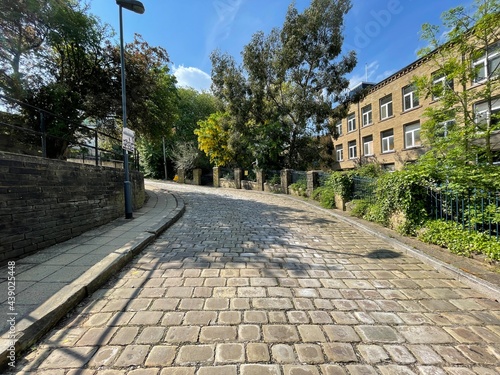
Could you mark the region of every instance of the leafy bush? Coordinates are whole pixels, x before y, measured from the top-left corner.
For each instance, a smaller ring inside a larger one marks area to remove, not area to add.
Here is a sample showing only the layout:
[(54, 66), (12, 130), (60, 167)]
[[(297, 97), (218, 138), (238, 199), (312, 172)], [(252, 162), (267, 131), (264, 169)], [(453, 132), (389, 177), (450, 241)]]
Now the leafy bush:
[(318, 188), (313, 191), (312, 198), (320, 202), (321, 207), (332, 209), (330, 208), (335, 208), (335, 192), (330, 188), (326, 186), (323, 186)]
[(280, 175), (277, 174), (273, 174), (268, 180), (267, 182), (271, 185), (277, 185), (281, 184), (281, 179)]
[(307, 182), (305, 179), (301, 179), (296, 182), (290, 185), (289, 188), (290, 189), (300, 196), (307, 196), (307, 192), (306, 194), (307, 188)]
[(323, 185), (324, 188), (329, 188), (333, 193), (338, 195), (345, 199), (350, 199), (352, 195), (353, 188), (353, 184), (352, 173), (347, 172), (333, 172), (330, 176), (325, 179)]
[(355, 175), (360, 177), (377, 178), (386, 173), (382, 168), (380, 164), (376, 163), (367, 163), (350, 172), (351, 173)]
[(500, 242), (484, 233), (476, 232), (469, 232), (469, 230), (461, 228), (462, 226), (454, 222), (447, 222), (440, 220), (432, 220), (426, 222), (422, 228), (418, 233), (418, 238), (424, 242), (438, 245), (442, 247), (448, 248), (451, 252), (462, 255), (469, 256), (474, 253), (486, 255), (490, 260), (500, 260)]
[(361, 199), (358, 199), (351, 201), (350, 206), (351, 204), (351, 209), (350, 213), (354, 216), (360, 218), (364, 218), (366, 215), (370, 207), (370, 202), (366, 200)]
[(406, 219), (403, 224), (393, 228), (402, 234), (414, 234), (416, 229), (423, 223), (427, 216), (425, 209), (426, 193), (419, 176), (413, 172), (404, 170), (391, 173), (384, 174), (377, 179), (376, 196), (376, 203), (368, 209), (370, 219), (386, 226), (390, 226), (391, 217), (395, 214), (403, 215)]

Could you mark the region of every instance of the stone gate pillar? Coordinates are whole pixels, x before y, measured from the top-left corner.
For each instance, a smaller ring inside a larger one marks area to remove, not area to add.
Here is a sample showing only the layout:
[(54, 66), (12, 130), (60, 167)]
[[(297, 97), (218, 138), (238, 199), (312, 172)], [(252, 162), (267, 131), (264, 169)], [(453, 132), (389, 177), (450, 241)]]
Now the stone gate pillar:
[(292, 180), (292, 170), (290, 169), (285, 169), (281, 171), (281, 183), (282, 189), (284, 194), (289, 194), (289, 190), (288, 188), (290, 184), (291, 186)]
[(260, 191), (264, 191), (264, 174), (262, 170), (258, 170), (257, 169), (256, 174), (257, 190)]
[(213, 170), (213, 186), (218, 188), (219, 186), (220, 188), (221, 168), (219, 167), (214, 167)]
[(180, 167), (177, 171), (178, 180), (177, 181), (178, 183), (183, 184), (185, 183), (185, 170), (181, 168)]
[(308, 171), (307, 174), (307, 188), (306, 193), (309, 198), (312, 194), (314, 189), (318, 187), (319, 185), (319, 173), (316, 171)]
[(202, 170), (198, 168), (193, 170), (193, 184), (196, 185), (201, 185)]
[(234, 180), (236, 189), (241, 189), (242, 173), (242, 169), (240, 168), (235, 168), (234, 171)]

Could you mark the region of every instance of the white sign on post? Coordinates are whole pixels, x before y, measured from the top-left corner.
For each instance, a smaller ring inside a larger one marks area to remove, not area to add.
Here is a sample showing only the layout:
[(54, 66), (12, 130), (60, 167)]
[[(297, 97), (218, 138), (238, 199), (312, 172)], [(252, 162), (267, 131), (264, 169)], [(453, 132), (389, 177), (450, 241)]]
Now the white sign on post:
[(133, 152), (135, 148), (135, 132), (132, 130), (128, 128), (124, 128), (123, 130), (122, 139), (122, 148), (130, 152)]

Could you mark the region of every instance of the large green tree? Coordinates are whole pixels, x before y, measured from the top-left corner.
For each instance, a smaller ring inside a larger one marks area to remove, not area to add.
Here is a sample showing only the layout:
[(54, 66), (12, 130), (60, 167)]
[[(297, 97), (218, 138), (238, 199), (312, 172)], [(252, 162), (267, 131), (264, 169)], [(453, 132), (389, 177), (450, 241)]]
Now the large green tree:
[[(290, 5), (282, 28), (273, 30), (268, 36), (258, 31), (243, 51), (243, 66), (238, 66), (232, 57), (217, 51), (212, 54), (212, 76), (214, 93), (225, 102), (233, 123), (233, 131), (238, 135), (237, 139), (243, 147), (261, 140), (266, 128), (270, 130), (268, 138), (279, 140), (279, 144), (272, 144), (260, 151), (258, 147), (254, 148), (251, 158), (261, 160), (261, 164), (271, 164), (267, 155), (281, 155), (283, 164), (289, 167), (296, 167), (304, 164), (306, 139), (319, 130), (328, 129), (328, 119), (332, 114), (334, 103), (341, 103), (347, 100), (345, 93), (349, 83), (345, 76), (355, 67), (356, 59), (354, 52), (342, 55), (344, 17), (351, 7), (350, 0), (313, 0), (308, 8), (302, 13), (298, 12), (294, 4)], [(270, 154), (262, 154), (270, 147), (274, 148)], [(279, 124), (279, 129), (269, 124)]]
[[(85, 120), (96, 123), (100, 129), (120, 137), (121, 129), (121, 66), (119, 48), (111, 39), (112, 31), (89, 12), (86, 3), (75, 0), (17, 0), (2, 3), (0, 15), (0, 88), (3, 93), (49, 112), (42, 115), (40, 111), (24, 108), (24, 118), (26, 125), (48, 132), (47, 151), (49, 157), (63, 157), (70, 144), (84, 136), (76, 127)], [(164, 48), (151, 46), (136, 34), (134, 41), (126, 45), (127, 105), (129, 125), (136, 133), (139, 138), (154, 139), (170, 133), (176, 117), (178, 98), (176, 94), (175, 78), (169, 71), (168, 65), (170, 61)]]
[(207, 165), (208, 161), (203, 156), (198, 149), (197, 137), (194, 132), (198, 127), (198, 121), (204, 120), (212, 114), (216, 112), (219, 105), (217, 100), (211, 93), (205, 92), (199, 92), (193, 88), (180, 88), (176, 89), (176, 107), (173, 113), (175, 120), (172, 125), (171, 131), (166, 132), (160, 137), (154, 138), (150, 138), (140, 145), (142, 167), (147, 176), (163, 178), (165, 173), (164, 168), (163, 142), (165, 141), (165, 151), (168, 170), (167, 176), (173, 176), (173, 167), (179, 168), (190, 169)]
[(0, 87), (3, 92), (19, 99), (23, 96), (23, 91), (27, 84), (31, 84), (30, 79), (34, 78), (27, 65), (27, 59), (34, 59), (36, 55), (42, 48), (50, 32), (55, 26), (54, 14), (57, 9), (67, 5), (54, 0), (29, 0), (1, 1), (0, 6)]
[(426, 111), (426, 120), (422, 125), (422, 135), (429, 150), (419, 164), (440, 182), (448, 182), (464, 187), (495, 186), (500, 176), (498, 169), (492, 162), (498, 161), (500, 146), (500, 81), (500, 2), (496, 0), (475, 0), (470, 9), (461, 6), (442, 13), (443, 26), (424, 24), (422, 28), (422, 37), (429, 45), (420, 52), (423, 58), (429, 59), (435, 70), (431, 76), (416, 78), (420, 96), (431, 98), (435, 101)]

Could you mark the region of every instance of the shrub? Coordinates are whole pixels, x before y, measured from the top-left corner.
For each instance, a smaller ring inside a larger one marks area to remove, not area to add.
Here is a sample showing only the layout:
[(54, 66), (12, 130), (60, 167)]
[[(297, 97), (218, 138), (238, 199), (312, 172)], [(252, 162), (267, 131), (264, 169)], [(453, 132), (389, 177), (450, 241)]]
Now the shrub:
[(463, 229), (462, 226), (454, 222), (448, 222), (441, 220), (430, 220), (425, 223), (418, 233), (418, 238), (424, 242), (433, 244), (448, 248), (451, 252), (462, 255), (469, 256), (474, 253), (479, 254), (483, 254), (492, 260), (500, 260), (500, 242), (484, 233), (476, 232), (471, 232), (467, 229)]
[(326, 186), (323, 186), (318, 188), (313, 191), (312, 198), (320, 202), (321, 207), (332, 209), (330, 208), (335, 208), (335, 192), (330, 188)]
[(276, 174), (273, 174), (271, 178), (267, 181), (270, 185), (277, 185), (281, 184), (281, 180), (280, 175)]
[(395, 228), (400, 234), (414, 234), (417, 228), (421, 226), (426, 217), (425, 205), (426, 193), (421, 183), (419, 176), (409, 171), (398, 171), (396, 172), (383, 174), (377, 181), (376, 192), (376, 202), (369, 210), (369, 216), (371, 220), (378, 222), (388, 227), (392, 216), (396, 214), (404, 216), (405, 220), (402, 224)]
[(305, 179), (301, 179), (296, 182), (290, 185), (289, 188), (289, 189), (293, 191), (300, 196), (307, 196), (307, 182)]
[(348, 200), (352, 197), (353, 185), (352, 173), (348, 172), (334, 172), (324, 180), (323, 187), (331, 189), (334, 193), (340, 196), (344, 199)]
[(361, 199), (357, 199), (350, 202), (351, 209), (350, 213), (354, 216), (360, 218), (364, 218), (368, 211), (370, 207), (370, 202), (366, 200)]

